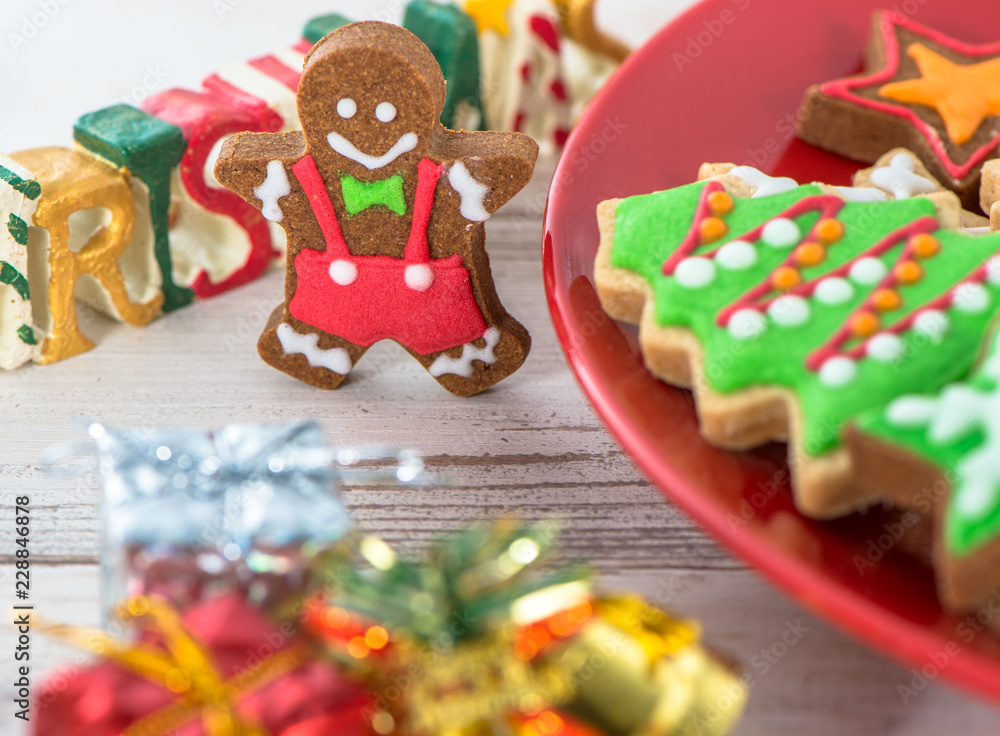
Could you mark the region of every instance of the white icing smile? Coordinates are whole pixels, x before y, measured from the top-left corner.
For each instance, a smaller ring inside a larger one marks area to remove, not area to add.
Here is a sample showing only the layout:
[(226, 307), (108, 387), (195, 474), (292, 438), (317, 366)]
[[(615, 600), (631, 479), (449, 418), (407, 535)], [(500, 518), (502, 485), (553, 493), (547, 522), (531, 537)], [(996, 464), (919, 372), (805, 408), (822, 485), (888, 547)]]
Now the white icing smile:
[(374, 156), (363, 152), (356, 148), (349, 140), (335, 132), (330, 132), (328, 136), (328, 143), (334, 151), (364, 166), (370, 170), (380, 169), (395, 161), (399, 156), (412, 150), (417, 146), (418, 138), (416, 134), (411, 132), (403, 134), (391, 148), (380, 156)]

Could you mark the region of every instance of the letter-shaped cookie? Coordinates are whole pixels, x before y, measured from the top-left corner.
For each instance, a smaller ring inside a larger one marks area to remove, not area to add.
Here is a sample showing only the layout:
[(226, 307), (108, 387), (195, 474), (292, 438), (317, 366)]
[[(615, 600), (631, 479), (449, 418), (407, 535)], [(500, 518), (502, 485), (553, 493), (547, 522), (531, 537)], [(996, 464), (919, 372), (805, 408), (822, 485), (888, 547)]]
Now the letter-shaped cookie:
[[(43, 344), (40, 364), (52, 363), (91, 349), (95, 345), (79, 330), (74, 293), (78, 278), (87, 275), (96, 280), (106, 295), (109, 311), (122, 321), (135, 325), (147, 325), (161, 310), (163, 295), (157, 290), (154, 296), (141, 303), (133, 303), (118, 261), (132, 240), (136, 225), (136, 209), (129, 175), (82, 151), (51, 147), (20, 152), (11, 156), (15, 161), (35, 174), (41, 187), (33, 224), (48, 233), (47, 244), (39, 243), (40, 249), (47, 246), (49, 275), (42, 283), (48, 286), (48, 295), (36, 294), (36, 299), (45, 299), (47, 308), (48, 335)], [(70, 218), (74, 213), (95, 208), (107, 209), (111, 215), (108, 225), (101, 226), (77, 249), (71, 239)]]
[(39, 356), (39, 343), (34, 330), (28, 274), (28, 238), (41, 188), (32, 173), (5, 156), (0, 156), (0, 368), (9, 371)]
[(462, 396), (475, 394), (512, 373), (523, 363), (531, 343), (525, 329), (501, 307), (491, 278), (483, 222), (530, 180), (538, 145), (525, 136), (512, 133), (458, 133), (444, 129), (439, 122), (446, 88), (436, 59), (413, 34), (393, 25), (371, 22), (346, 26), (325, 37), (309, 54), (298, 91), (298, 112), (304, 131), (280, 134), (240, 133), (225, 143), (215, 172), (218, 179), (287, 230), (288, 246), (285, 303), (275, 311), (259, 342), (258, 350), (267, 363), (311, 385), (335, 389), (370, 345), (385, 338), (399, 341), (447, 390)]
[(132, 174), (131, 183), (139, 211), (148, 224), (137, 229), (134, 239), (152, 237), (149, 243), (134, 243), (129, 246), (130, 263), (123, 265), (133, 293), (140, 293), (142, 301), (151, 296), (149, 290), (162, 289), (164, 296), (163, 311), (168, 312), (191, 303), (194, 295), (189, 289), (174, 283), (168, 226), (170, 206), (170, 176), (185, 149), (184, 135), (180, 129), (128, 105), (116, 105), (81, 117), (74, 126), (74, 137), (82, 147), (117, 167), (125, 168)]
[(426, 0), (411, 0), (406, 7), (402, 26), (412, 32), (426, 44), (439, 63), (446, 81), (446, 96), (441, 121), (444, 126), (451, 129), (478, 130), (482, 127), (483, 117), (480, 95), (480, 67), (476, 25), (472, 18), (459, 7)]
[(280, 253), (276, 250), (268, 224), (257, 211), (231, 192), (219, 186), (212, 175), (213, 156), (224, 137), (237, 132), (260, 129), (260, 120), (255, 111), (237, 107), (210, 94), (177, 89), (170, 89), (153, 96), (144, 102), (147, 112), (177, 127), (186, 139), (186, 149), (171, 176), (172, 210), (170, 228), (170, 245), (178, 281), (188, 285), (199, 298), (211, 297), (256, 279)]

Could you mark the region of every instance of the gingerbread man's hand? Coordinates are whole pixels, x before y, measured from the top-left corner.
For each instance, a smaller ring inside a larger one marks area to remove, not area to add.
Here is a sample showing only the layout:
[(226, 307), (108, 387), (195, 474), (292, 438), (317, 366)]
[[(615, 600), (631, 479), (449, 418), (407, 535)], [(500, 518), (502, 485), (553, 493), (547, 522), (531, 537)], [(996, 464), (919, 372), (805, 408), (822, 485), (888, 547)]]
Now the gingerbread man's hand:
[(286, 169), (305, 155), (305, 141), (301, 130), (282, 134), (252, 133), (240, 133), (233, 136), (224, 144), (215, 168), (216, 179), (224, 186), (234, 191), (245, 200), (260, 210), (266, 219), (280, 223), (283, 219), (283, 212), (279, 200), (290, 195), (294, 191)]
[(448, 141), (439, 150), (454, 161), (445, 164), (448, 184), (460, 197), (460, 215), (473, 223), (485, 221), (527, 184), (531, 177), (538, 150), (538, 144), (530, 137), (517, 133), (495, 132), (455, 133), (448, 131)]

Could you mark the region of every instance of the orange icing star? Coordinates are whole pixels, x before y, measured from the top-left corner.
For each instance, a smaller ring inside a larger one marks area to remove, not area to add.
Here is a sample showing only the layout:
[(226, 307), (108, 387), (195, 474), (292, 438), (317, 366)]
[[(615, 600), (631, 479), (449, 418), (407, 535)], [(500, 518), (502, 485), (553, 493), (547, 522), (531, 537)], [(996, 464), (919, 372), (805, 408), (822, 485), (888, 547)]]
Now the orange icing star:
[(957, 64), (917, 42), (906, 50), (916, 62), (922, 78), (887, 84), (879, 89), (881, 96), (901, 102), (924, 105), (935, 108), (943, 118), (949, 137), (957, 144), (964, 144), (971, 139), (987, 117), (1000, 114), (1000, 59), (969, 65)]
[(480, 34), (488, 29), (493, 29), (502, 36), (506, 36), (508, 32), (506, 17), (506, 10), (513, 0), (467, 0), (464, 4), (464, 10), (476, 23)]

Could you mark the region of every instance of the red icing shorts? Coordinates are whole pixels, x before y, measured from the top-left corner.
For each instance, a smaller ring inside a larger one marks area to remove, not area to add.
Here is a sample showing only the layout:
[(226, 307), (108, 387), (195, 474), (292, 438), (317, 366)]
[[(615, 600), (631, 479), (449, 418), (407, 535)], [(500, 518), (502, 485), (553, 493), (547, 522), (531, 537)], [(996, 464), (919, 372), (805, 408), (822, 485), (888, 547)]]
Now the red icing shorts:
[(304, 323), (362, 346), (369, 346), (382, 339), (393, 339), (424, 356), (471, 342), (483, 336), (487, 326), (473, 292), (469, 273), (460, 254), (438, 259), (430, 259), (426, 233), (435, 190), (442, 168), (428, 159), (421, 160), (411, 230), (402, 259), (385, 255), (353, 256), (348, 249), (324, 184), (312, 158), (307, 156), (291, 168), (307, 193), (326, 241), (326, 251), (304, 249), (295, 256), (296, 291), (289, 305), (291, 314)]

